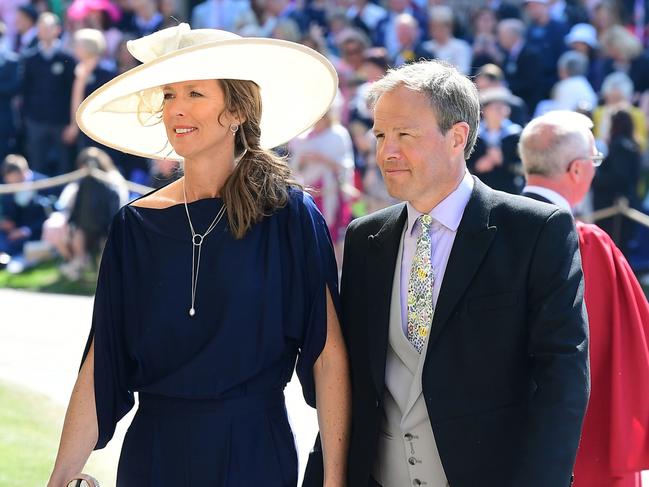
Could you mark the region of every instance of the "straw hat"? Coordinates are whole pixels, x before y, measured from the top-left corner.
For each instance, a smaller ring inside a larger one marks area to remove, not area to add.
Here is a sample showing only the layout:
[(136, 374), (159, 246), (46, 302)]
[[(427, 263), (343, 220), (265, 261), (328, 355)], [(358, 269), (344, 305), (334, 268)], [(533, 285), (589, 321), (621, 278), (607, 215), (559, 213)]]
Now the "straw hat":
[(268, 149), (284, 144), (310, 127), (326, 113), (337, 92), (338, 81), (335, 69), (327, 59), (315, 51), (302, 45), (281, 40), (261, 38), (244, 38), (228, 32), (211, 29), (192, 30), (184, 23), (127, 43), (127, 48), (142, 64), (115, 78), (91, 94), (79, 107), (76, 118), (81, 130), (98, 142), (121, 151), (149, 158), (183, 160), (171, 149), (160, 115), (163, 100), (162, 85), (191, 80), (222, 79), (252, 80), (259, 85), (262, 100), (261, 135), (261, 146)]

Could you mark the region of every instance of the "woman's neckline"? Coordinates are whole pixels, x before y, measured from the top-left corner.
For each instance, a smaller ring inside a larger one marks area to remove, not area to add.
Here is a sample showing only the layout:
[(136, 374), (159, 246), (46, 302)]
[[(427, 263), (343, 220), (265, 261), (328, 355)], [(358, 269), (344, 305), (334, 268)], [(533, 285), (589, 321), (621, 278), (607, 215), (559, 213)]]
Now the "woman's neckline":
[[(139, 210), (143, 209), (146, 210), (162, 211), (170, 209), (184, 206), (184, 202), (180, 202), (168, 206), (160, 207), (154, 207), (134, 205), (129, 203), (127, 206), (134, 209)], [(194, 205), (198, 203), (211, 201), (216, 202), (221, 202), (223, 198), (219, 197), (207, 197), (205, 198), (201, 198), (187, 203), (188, 207)], [(134, 200), (132, 203), (138, 200)]]

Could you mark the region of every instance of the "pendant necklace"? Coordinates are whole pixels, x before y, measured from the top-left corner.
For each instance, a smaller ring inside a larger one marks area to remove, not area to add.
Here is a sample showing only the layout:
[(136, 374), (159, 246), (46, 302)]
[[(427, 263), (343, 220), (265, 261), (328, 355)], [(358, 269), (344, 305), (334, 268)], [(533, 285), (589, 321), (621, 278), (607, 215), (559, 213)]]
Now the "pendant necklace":
[(192, 265), (191, 288), (191, 306), (189, 310), (189, 316), (194, 317), (196, 313), (195, 304), (196, 291), (199, 271), (202, 245), (205, 238), (216, 226), (220, 222), (226, 211), (225, 203), (220, 209), (216, 216), (206, 231), (202, 234), (196, 233), (193, 226), (188, 208), (185, 184), (185, 179), (183, 176), (182, 180), (184, 201), (184, 205), (192, 237)]

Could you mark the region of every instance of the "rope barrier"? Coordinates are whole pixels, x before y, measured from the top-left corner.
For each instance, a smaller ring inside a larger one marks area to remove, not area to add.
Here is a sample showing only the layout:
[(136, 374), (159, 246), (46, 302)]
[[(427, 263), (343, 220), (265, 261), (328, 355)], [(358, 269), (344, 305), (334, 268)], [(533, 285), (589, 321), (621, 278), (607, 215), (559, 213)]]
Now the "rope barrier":
[[(8, 194), (23, 191), (34, 191), (52, 188), (68, 184), (79, 180), (90, 175), (108, 184), (114, 184), (115, 182), (108, 173), (98, 169), (83, 168), (66, 174), (33, 181), (9, 184), (0, 184), (0, 194)], [(145, 194), (155, 189), (150, 187), (125, 180), (125, 183), (131, 193)]]
[[(114, 180), (104, 171), (94, 168), (84, 168), (62, 175), (35, 181), (9, 184), (0, 184), (0, 195), (33, 190), (41, 190), (64, 185), (80, 180), (89, 175), (108, 184), (114, 184)], [(591, 213), (579, 216), (580, 221), (593, 222), (620, 215), (628, 218), (644, 226), (649, 227), (649, 216), (629, 206), (629, 200), (623, 197), (618, 199), (613, 206), (595, 211)], [(145, 194), (155, 189), (147, 186), (124, 180), (130, 192), (141, 194)], [(361, 196), (360, 191), (351, 185), (345, 184), (342, 188), (345, 193), (354, 198)]]
[(595, 222), (603, 219), (615, 217), (619, 215), (626, 217), (644, 226), (649, 227), (649, 216), (629, 206), (628, 198), (622, 197), (616, 200), (613, 206), (601, 209), (585, 215), (580, 216), (579, 220), (590, 222)]

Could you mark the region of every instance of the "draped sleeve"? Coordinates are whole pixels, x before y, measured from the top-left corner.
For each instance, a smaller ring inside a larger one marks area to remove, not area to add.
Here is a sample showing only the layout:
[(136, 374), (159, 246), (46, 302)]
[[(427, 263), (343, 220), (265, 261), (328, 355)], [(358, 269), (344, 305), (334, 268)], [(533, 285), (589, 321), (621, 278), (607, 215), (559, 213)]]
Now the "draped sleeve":
[(338, 274), (332, 241), (325, 221), (311, 196), (300, 191), (292, 191), (289, 204), (290, 218), (289, 245), (294, 267), (291, 277), (292, 281), (286, 289), (292, 304), (292, 319), (288, 319), (286, 334), (297, 341), (299, 349), (296, 371), (301, 384), (305, 401), (314, 408), (316, 404), (315, 384), (313, 373), (313, 367), (324, 347), (327, 335), (327, 313), (326, 286), (329, 290), (338, 315), (339, 313)]
[(124, 208), (114, 217), (101, 261), (94, 304), (91, 328), (83, 356), (84, 362), (88, 354), (90, 347), (94, 340), (94, 387), (98, 429), (98, 439), (95, 449), (104, 448), (114, 434), (116, 424), (134, 405), (133, 393), (127, 387), (128, 356), (124, 330), (124, 305), (122, 295), (124, 273), (123, 258), (124, 230)]

